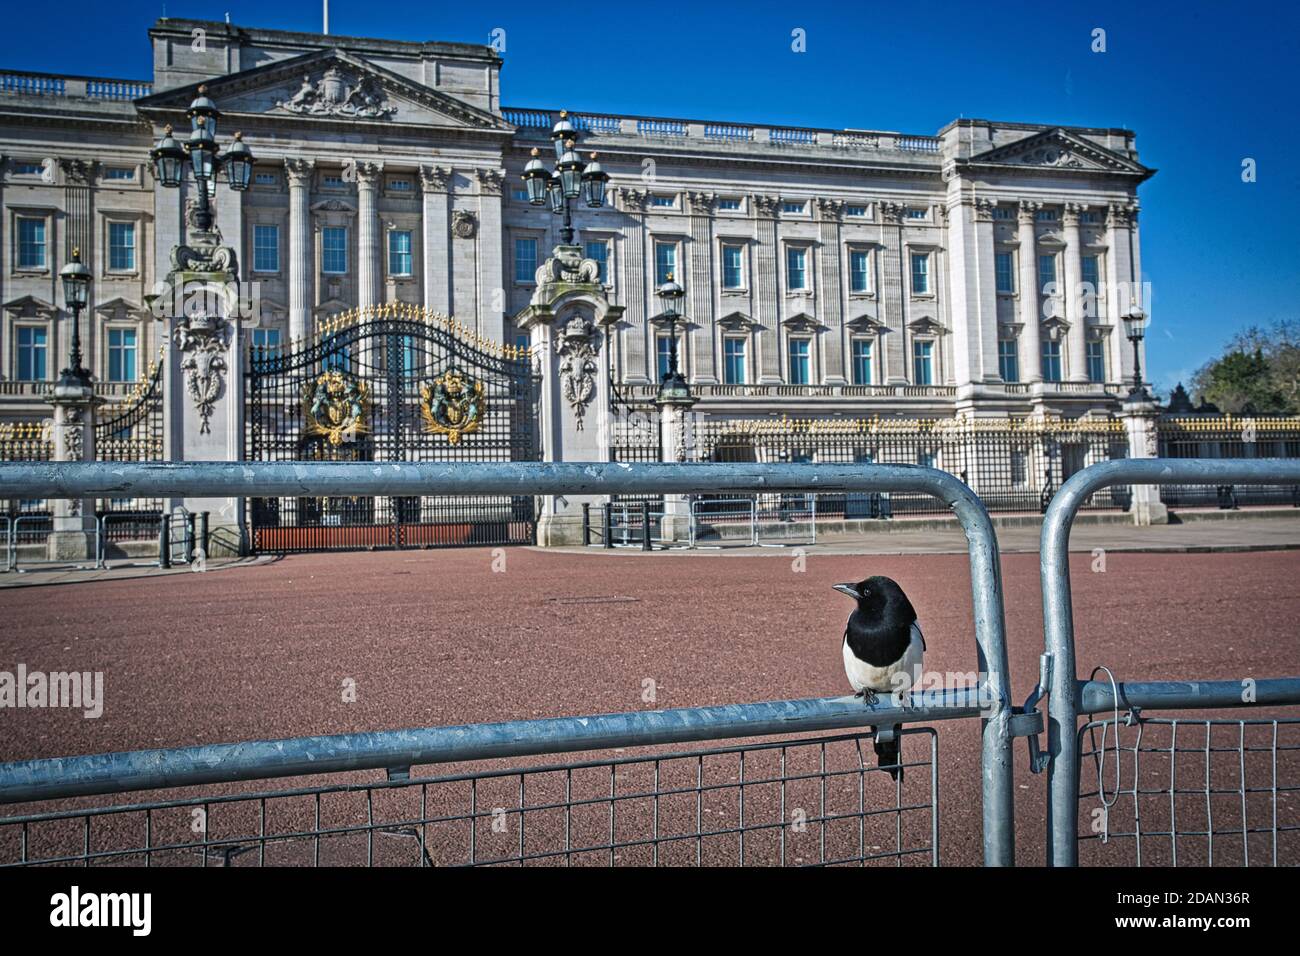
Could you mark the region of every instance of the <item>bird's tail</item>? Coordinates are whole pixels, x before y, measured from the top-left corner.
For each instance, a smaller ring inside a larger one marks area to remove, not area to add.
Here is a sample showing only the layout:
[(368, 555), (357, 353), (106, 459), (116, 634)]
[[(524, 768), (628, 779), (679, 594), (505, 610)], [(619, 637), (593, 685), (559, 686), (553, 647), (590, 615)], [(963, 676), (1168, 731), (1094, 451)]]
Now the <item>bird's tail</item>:
[(893, 739), (883, 740), (878, 736), (873, 740), (874, 749), (880, 769), (886, 770), (894, 780), (898, 780), (902, 777), (903, 773), (899, 740), (896, 735)]

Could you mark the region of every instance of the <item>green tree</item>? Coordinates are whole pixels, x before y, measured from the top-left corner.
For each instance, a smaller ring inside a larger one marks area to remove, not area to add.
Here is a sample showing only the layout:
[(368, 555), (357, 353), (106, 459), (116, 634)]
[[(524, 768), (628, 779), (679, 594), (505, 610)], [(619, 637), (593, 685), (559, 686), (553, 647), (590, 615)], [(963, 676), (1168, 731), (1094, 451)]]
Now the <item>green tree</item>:
[(1292, 414), (1300, 413), (1300, 321), (1289, 320), (1278, 322), (1268, 329), (1253, 325), (1239, 333), (1230, 341), (1224, 354), (1203, 366), (1192, 378), (1193, 393), (1200, 399), (1214, 403), (1227, 412), (1283, 413)]

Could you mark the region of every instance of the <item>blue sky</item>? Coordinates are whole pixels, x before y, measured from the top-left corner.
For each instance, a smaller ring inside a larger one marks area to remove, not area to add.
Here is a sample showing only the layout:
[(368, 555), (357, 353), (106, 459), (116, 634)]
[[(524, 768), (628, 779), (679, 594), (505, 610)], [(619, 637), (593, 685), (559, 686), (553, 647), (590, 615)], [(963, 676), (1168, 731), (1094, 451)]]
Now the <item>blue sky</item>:
[[(505, 30), (505, 104), (826, 127), (861, 127), (931, 134), (957, 116), (1136, 129), (1141, 161), (1161, 171), (1141, 189), (1143, 277), (1152, 285), (1149, 372), (1162, 391), (1190, 375), (1240, 327), (1300, 316), (1300, 268), (1295, 230), (1300, 219), (1295, 37), (1300, 17), (1292, 4), (1201, 2), (912, 3), (776, 2), (653, 4), (617, 2), (426, 2), (333, 0), (331, 33), (400, 39), (487, 42), (493, 29)], [(137, 78), (151, 74), (146, 28), (160, 15), (231, 21), (240, 25), (318, 31), (322, 3), (179, 0), (122, 4), (66, 0), (58, 5), (60, 24), (51, 25), (44, 5), (14, 5), (6, 11), (0, 41), (0, 68)], [(1257, 163), (1257, 182), (1242, 182), (1242, 160), (1249, 157)], [(806, 30), (807, 52), (791, 51), (791, 31)], [(1106, 30), (1106, 53), (1091, 52), (1093, 29)]]

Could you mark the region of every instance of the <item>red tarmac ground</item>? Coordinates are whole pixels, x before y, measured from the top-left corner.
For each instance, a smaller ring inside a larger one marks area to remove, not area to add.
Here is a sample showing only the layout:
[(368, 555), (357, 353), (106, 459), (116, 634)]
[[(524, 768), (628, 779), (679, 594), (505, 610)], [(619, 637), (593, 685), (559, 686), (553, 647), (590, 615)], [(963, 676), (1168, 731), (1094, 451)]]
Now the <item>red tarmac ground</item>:
[[(0, 669), (103, 671), (106, 709), (97, 721), (66, 710), (0, 710), (0, 760), (461, 723), (836, 695), (847, 691), (838, 646), (850, 604), (830, 586), (880, 572), (899, 580), (918, 609), (928, 643), (926, 670), (961, 673), (976, 669), (965, 555), (886, 556), (810, 555), (802, 572), (790, 553), (750, 557), (579, 553), (473, 550), (292, 556), (268, 565), (160, 578), (0, 590)], [(1071, 555), (1081, 676), (1103, 663), (1121, 680), (1234, 679), (1300, 675), (1300, 551), (1224, 554), (1109, 554), (1102, 574), (1089, 553)], [(977, 722), (960, 720), (939, 726), (942, 862), (976, 864), (980, 858), (980, 803)], [(1037, 555), (1017, 554), (1002, 557), (1014, 700), (1021, 703), (1037, 680), (1042, 641)], [(1041, 863), (1044, 779), (1028, 774), (1025, 745), (1017, 741), (1018, 861)], [(1300, 794), (1282, 792), (1278, 814), (1296, 824)], [(656, 683), (656, 704), (641, 701), (646, 678)], [(341, 687), (355, 680), (356, 702), (344, 702)], [(907, 785), (928, 784), (920, 769)], [(1300, 709), (1272, 709), (1293, 718)]]

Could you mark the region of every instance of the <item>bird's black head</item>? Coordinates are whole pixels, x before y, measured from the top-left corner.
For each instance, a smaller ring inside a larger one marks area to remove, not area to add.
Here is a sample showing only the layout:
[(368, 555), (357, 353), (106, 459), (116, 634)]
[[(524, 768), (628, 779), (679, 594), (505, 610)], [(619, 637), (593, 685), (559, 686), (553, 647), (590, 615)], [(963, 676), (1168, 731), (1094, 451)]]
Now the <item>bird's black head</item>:
[(880, 615), (888, 612), (891, 616), (900, 615), (909, 623), (916, 619), (915, 612), (903, 590), (895, 581), (885, 576), (875, 575), (856, 583), (834, 584), (835, 589), (856, 599), (860, 613), (871, 616)]

